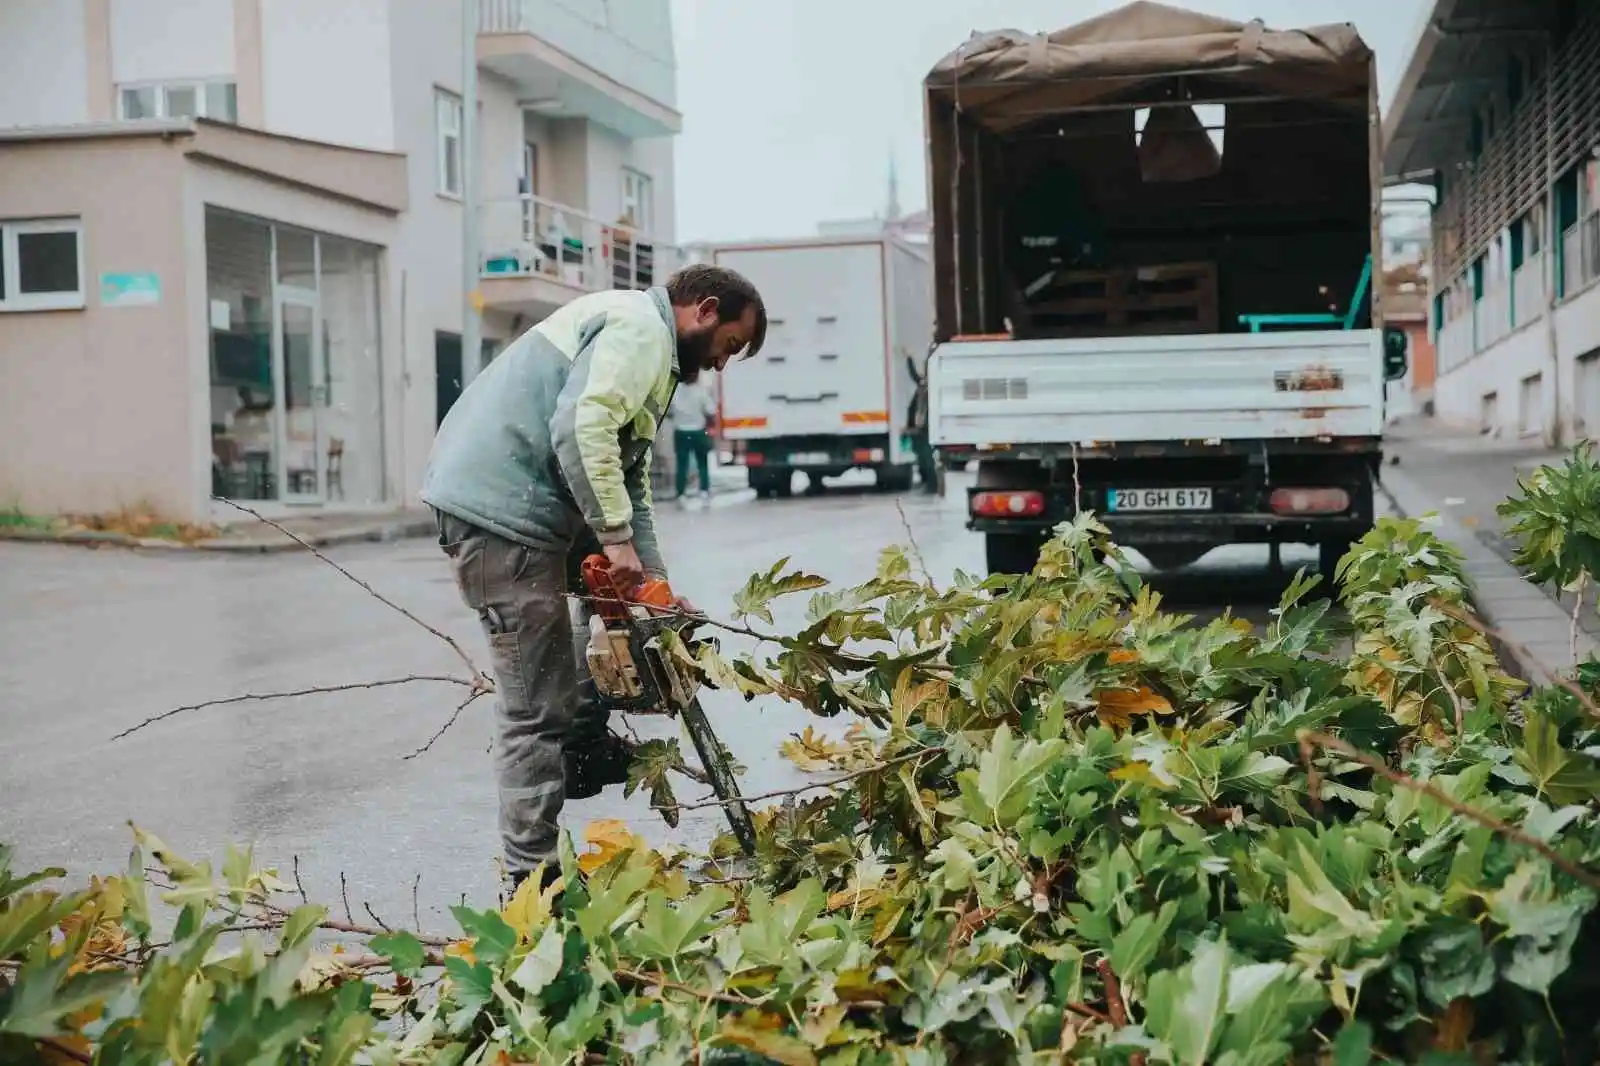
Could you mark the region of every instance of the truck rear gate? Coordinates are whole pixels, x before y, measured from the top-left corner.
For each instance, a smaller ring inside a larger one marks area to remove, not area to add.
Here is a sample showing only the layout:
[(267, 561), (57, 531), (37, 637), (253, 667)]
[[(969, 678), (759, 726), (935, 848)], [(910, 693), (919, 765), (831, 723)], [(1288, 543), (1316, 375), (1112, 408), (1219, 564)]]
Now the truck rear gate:
[(752, 364), (719, 381), (722, 433), (740, 449), (758, 495), (786, 495), (796, 471), (810, 475), (813, 483), (856, 467), (874, 470), (883, 488), (902, 489), (912, 484), (913, 457), (900, 441), (914, 387), (905, 356), (922, 356), (931, 333), (931, 297), (926, 253), (890, 236), (762, 242), (715, 247), (712, 259), (749, 277), (767, 300), (769, 321), (767, 343)]

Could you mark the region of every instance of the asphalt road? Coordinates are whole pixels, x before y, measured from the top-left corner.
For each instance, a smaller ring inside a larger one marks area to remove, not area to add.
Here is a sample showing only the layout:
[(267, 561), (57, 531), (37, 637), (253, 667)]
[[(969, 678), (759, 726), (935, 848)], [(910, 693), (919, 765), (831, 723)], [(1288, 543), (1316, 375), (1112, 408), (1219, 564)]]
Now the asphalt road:
[[(307, 555), (240, 557), (152, 554), (0, 543), (0, 840), (17, 846), (22, 868), (61, 864), (75, 875), (124, 868), (134, 821), (189, 857), (220, 861), (229, 842), (253, 843), (258, 860), (288, 873), (295, 857), (312, 898), (338, 905), (341, 872), (356, 912), (366, 903), (387, 920), (411, 922), (414, 886), (424, 928), (453, 929), (444, 908), (462, 897), (491, 903), (498, 882), (489, 703), (481, 700), (421, 758), (403, 759), (436, 732), (459, 698), (452, 687), (422, 684), (196, 710), (114, 742), (112, 735), (152, 714), (213, 698), (420, 674), (460, 673), (460, 663), (444, 644)], [(845, 485), (820, 498), (757, 502), (747, 492), (681, 511), (668, 505), (660, 523), (675, 586), (715, 615), (726, 615), (733, 590), (781, 556), (843, 584), (867, 579), (884, 544), (904, 541), (907, 522), (933, 575), (983, 571), (981, 540), (963, 528), (961, 479), (944, 500), (913, 494), (890, 498)], [(485, 645), (472, 615), (461, 604), (438, 549), (426, 540), (340, 549), (333, 556), (375, 587), (456, 639), (482, 663)], [(1231, 602), (1236, 613), (1263, 623), (1284, 584), (1267, 574), (1265, 549), (1220, 548), (1189, 571), (1158, 582), (1171, 608), (1205, 614)], [(806, 778), (776, 752), (783, 738), (809, 724), (806, 713), (768, 700), (749, 704), (711, 692), (704, 701), (718, 731), (748, 769), (747, 794), (803, 783)], [(626, 801), (614, 787), (598, 798), (569, 805), (567, 823), (576, 835), (593, 818), (623, 817), (653, 840), (702, 844), (723, 825), (716, 810), (687, 812), (678, 831), (667, 830), (640, 795)], [(805, 606), (799, 596), (777, 623), (793, 626)], [(1286, 565), (1315, 565), (1314, 556), (1285, 550)], [(638, 731), (659, 734), (672, 724), (646, 720)], [(704, 790), (685, 780), (679, 799), (697, 798)]]

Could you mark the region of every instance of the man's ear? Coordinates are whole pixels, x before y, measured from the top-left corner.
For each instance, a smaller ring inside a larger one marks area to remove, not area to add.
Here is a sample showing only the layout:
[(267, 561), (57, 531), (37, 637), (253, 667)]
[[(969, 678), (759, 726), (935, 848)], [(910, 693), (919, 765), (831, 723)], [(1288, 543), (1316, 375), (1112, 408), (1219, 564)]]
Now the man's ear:
[(702, 320), (709, 318), (715, 320), (719, 319), (720, 298), (716, 297), (707, 297), (701, 301), (697, 308), (698, 315)]

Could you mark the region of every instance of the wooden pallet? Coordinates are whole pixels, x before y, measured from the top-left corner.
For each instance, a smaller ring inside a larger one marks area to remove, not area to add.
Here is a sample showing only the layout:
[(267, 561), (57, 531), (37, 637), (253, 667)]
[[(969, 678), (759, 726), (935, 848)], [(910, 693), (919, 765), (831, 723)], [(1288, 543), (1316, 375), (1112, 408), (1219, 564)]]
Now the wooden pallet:
[(1022, 303), (1027, 332), (1034, 334), (1101, 336), (1215, 332), (1218, 328), (1217, 284), (1215, 264), (1198, 262), (1061, 273), (1049, 288)]

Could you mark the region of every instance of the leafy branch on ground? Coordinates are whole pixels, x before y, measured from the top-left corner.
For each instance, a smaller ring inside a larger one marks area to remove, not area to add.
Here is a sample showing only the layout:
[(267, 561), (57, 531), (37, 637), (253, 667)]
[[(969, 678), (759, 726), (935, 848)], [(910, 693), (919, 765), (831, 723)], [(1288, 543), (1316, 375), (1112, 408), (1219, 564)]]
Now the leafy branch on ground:
[[(453, 908), (460, 935), (446, 939), (330, 921), (322, 909), (231, 853), (220, 880), (141, 838), (128, 872), (72, 893), (0, 872), (0, 1061), (151, 1063), (173, 1061), (417, 1064), (776, 1062), (787, 1066), (1082, 1062), (1237, 1066), (1592, 1062), (1600, 1056), (1594, 1000), (1600, 984), (1599, 724), (1590, 713), (1600, 662), (1534, 690), (1504, 673), (1471, 606), (1459, 556), (1419, 522), (1384, 518), (1338, 565), (1340, 620), (1315, 577), (1298, 576), (1263, 629), (1226, 615), (1203, 624), (1165, 611), (1091, 515), (1059, 528), (1030, 574), (928, 581), (904, 549), (886, 549), (871, 580), (840, 589), (782, 563), (752, 577), (735, 601), (739, 616), (771, 621), (779, 597), (810, 594), (803, 624), (734, 659), (703, 649), (692, 659), (708, 685), (747, 699), (783, 699), (851, 729), (807, 730), (783, 743), (802, 769), (838, 773), (756, 811), (758, 855), (741, 868), (726, 834), (705, 858), (650, 847), (618, 821), (588, 826), (584, 853), (563, 836), (560, 881), (541, 893), (532, 877), (502, 909)], [(167, 919), (159, 934), (142, 867), (147, 851), (165, 870)], [(628, 786), (655, 792), (656, 771), (677, 759), (676, 742), (659, 741)]]

